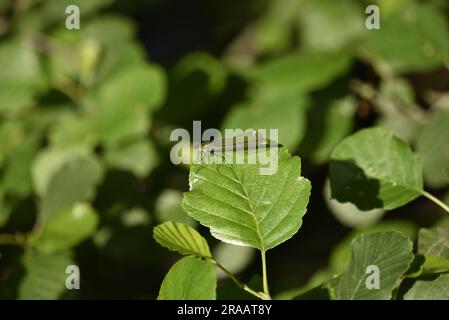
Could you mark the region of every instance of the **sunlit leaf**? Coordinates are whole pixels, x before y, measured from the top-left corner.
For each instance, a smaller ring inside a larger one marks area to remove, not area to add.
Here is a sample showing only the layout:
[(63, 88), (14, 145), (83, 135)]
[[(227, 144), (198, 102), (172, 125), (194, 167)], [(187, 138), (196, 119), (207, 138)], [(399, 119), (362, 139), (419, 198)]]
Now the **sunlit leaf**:
[(218, 165), (218, 169), (212, 165), (193, 165), (190, 174), (190, 192), (184, 193), (183, 208), (189, 215), (211, 229), (212, 235), (218, 239), (235, 245), (250, 246), (265, 251), (274, 247), (292, 237), (299, 229), (302, 223), (302, 216), (305, 214), (311, 188), (309, 180), (301, 177), (301, 165), (299, 157), (292, 157), (284, 148), (280, 148), (277, 161), (278, 165), (277, 171), (272, 175), (260, 175), (259, 170), (260, 164), (248, 164)]
[(414, 284), (410, 289), (404, 296), (404, 300), (449, 300), (449, 274), (442, 274), (431, 280), (417, 280)]
[(169, 221), (155, 227), (153, 230), (154, 239), (161, 245), (173, 251), (176, 251), (185, 255), (190, 255), (192, 254), (204, 258), (210, 258), (212, 257), (206, 240), (194, 229), (186, 225), (175, 222)]
[(44, 254), (35, 251), (30, 255), (26, 256), (24, 260), (26, 274), (19, 286), (19, 299), (33, 300), (48, 299), (58, 299), (65, 290), (66, 288), (66, 281), (68, 274), (66, 274), (66, 269), (68, 266), (73, 264), (72, 255), (70, 252), (65, 252), (53, 255)]
[[(401, 275), (406, 272), (413, 259), (412, 248), (412, 242), (405, 236), (397, 232), (385, 232), (358, 236), (352, 243), (352, 255), (351, 262), (347, 270), (342, 276), (337, 289), (337, 299), (359, 300), (362, 299), (385, 300), (391, 299), (393, 290)], [(368, 288), (366, 284), (367, 278), (371, 274), (365, 270), (370, 266), (374, 266), (378, 268), (379, 272), (379, 288), (373, 289)]]
[(96, 230), (99, 220), (97, 213), (87, 203), (76, 203), (71, 209), (62, 211), (51, 218), (43, 227), (42, 231), (39, 232), (36, 238), (34, 238), (32, 242), (34, 246), (42, 252), (49, 253), (64, 251), (80, 243), (84, 240), (93, 235)]
[(93, 129), (101, 142), (110, 145), (118, 144), (129, 139), (145, 135), (149, 128), (151, 111), (153, 111), (159, 107), (163, 100), (165, 95), (165, 80), (163, 72), (157, 67), (153, 66), (144, 65), (131, 67), (115, 75), (105, 82), (93, 96), (86, 101), (93, 124)]
[(302, 2), (300, 9), (299, 20), (301, 39), (304, 46), (311, 49), (322, 49), (326, 50), (333, 49), (339, 49), (352, 42), (361, 36), (365, 30), (364, 20), (362, 7), (355, 1), (350, 0), (345, 2), (330, 0), (308, 0)]
[(442, 64), (449, 51), (449, 28), (444, 16), (439, 12), (429, 3), (415, 4), (408, 4), (401, 10), (399, 10), (381, 20), (381, 28), (368, 33), (366, 40), (361, 42), (359, 47), (361, 54), (371, 60), (376, 64), (381, 63), (385, 64), (393, 69), (401, 72), (408, 71), (417, 71), (433, 69)]
[(439, 256), (449, 260), (449, 227), (434, 227), (429, 229), (420, 229), (418, 237), (418, 252), (425, 255), (434, 256)]
[(192, 256), (189, 256), (182, 259), (172, 266), (172, 267), (163, 280), (158, 296), (158, 300), (215, 300), (216, 296), (216, 277), (212, 263), (200, 259)]
[(366, 210), (377, 208), (382, 208), (389, 210), (402, 206), (420, 196), (423, 190), (422, 169), (420, 160), (411, 150), (409, 146), (385, 129), (376, 127), (362, 130), (342, 141), (334, 150), (331, 156), (330, 171), (330, 178), (332, 193), (332, 197), (341, 202), (353, 202), (359, 209)]

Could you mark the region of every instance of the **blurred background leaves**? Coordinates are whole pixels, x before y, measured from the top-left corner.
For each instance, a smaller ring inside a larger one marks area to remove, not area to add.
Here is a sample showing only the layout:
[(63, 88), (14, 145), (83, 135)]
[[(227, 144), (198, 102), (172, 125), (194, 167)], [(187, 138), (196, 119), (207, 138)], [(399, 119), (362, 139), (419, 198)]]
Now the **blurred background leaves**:
[[(271, 290), (278, 292), (295, 289), (283, 297), (291, 297), (336, 272), (341, 272), (349, 262), (349, 241), (365, 230), (399, 230), (414, 238), (418, 227), (429, 227), (441, 218), (441, 211), (422, 200), (395, 210), (395, 215), (382, 211), (362, 212), (352, 205), (335, 202), (325, 190), (330, 156), (335, 146), (352, 132), (375, 125), (387, 128), (412, 145), (423, 161), (425, 186), (437, 195), (447, 195), (449, 182), (449, 98), (449, 4), (443, 0), (377, 0), (381, 13), (381, 30), (367, 30), (365, 8), (373, 1), (295, 0), (249, 0), (236, 3), (231, 1), (126, 0), (1, 0), (0, 5), (0, 235), (0, 298), (156, 298), (163, 277), (178, 256), (159, 247), (152, 238), (152, 226), (168, 220), (189, 224), (204, 234), (220, 261), (248, 281), (260, 271), (252, 250), (217, 243), (181, 209), (182, 192), (188, 190), (188, 167), (173, 165), (169, 159), (171, 129), (182, 127), (192, 131), (192, 120), (202, 120), (202, 128), (277, 128), (281, 144), (302, 158), (304, 176), (311, 180), (314, 192), (301, 232), (284, 245), (268, 254)], [(81, 271), (81, 290), (65, 290), (65, 266), (77, 264)], [(81, 13), (81, 30), (67, 30), (65, 8), (70, 4), (79, 5)], [(235, 290), (229, 280), (220, 279), (218, 297), (232, 297)]]

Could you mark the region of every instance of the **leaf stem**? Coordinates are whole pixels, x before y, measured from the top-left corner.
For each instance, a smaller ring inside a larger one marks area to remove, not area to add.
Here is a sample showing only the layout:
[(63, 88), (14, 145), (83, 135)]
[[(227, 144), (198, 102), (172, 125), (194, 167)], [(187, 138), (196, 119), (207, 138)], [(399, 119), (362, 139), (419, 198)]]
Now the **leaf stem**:
[(423, 196), (424, 196), (435, 203), (436, 204), (449, 213), (449, 206), (447, 205), (443, 202), (434, 196), (429, 193), (425, 191), (422, 191)]
[(267, 276), (266, 258), (266, 254), (265, 250), (261, 250), (262, 268), (263, 286), (263, 290), (265, 295), (271, 299), (271, 297), (269, 293), (269, 290)]
[(240, 281), (229, 271), (222, 265), (214, 259), (209, 258), (210, 261), (219, 268), (239, 287), (244, 290), (260, 299), (264, 300), (268, 300), (272, 299), (270, 297), (265, 295), (265, 293), (259, 292), (256, 291)]

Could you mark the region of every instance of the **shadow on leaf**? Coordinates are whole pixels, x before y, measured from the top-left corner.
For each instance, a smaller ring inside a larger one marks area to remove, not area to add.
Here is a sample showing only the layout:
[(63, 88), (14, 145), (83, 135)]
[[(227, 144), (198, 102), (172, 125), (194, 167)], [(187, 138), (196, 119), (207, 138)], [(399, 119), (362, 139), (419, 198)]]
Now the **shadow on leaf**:
[(378, 180), (369, 178), (364, 174), (363, 170), (356, 165), (352, 160), (332, 160), (330, 163), (330, 169), (331, 197), (341, 202), (350, 202), (356, 205), (361, 210), (370, 210), (376, 208), (382, 208), (383, 204), (382, 200), (378, 198), (380, 187)]

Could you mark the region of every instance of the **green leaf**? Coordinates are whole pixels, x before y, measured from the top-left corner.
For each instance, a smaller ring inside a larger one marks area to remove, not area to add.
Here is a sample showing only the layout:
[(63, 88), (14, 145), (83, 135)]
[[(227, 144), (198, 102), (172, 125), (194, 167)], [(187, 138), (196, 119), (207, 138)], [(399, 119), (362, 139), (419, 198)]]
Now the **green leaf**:
[(66, 252), (50, 255), (35, 251), (30, 255), (26, 255), (24, 261), (26, 274), (19, 286), (19, 299), (33, 300), (48, 299), (58, 299), (65, 290), (65, 284), (67, 276), (66, 271), (66, 267), (73, 264), (71, 252)]
[[(100, 85), (112, 75), (129, 67), (138, 64), (142, 65), (145, 61), (143, 49), (137, 43), (132, 42), (136, 29), (132, 21), (121, 16), (109, 15), (102, 15), (90, 21), (82, 22), (82, 28), (75, 32), (64, 27), (62, 27), (51, 33), (51, 37), (64, 44), (68, 48), (64, 50), (51, 47), (49, 63), (50, 75), (51, 81), (59, 86), (64, 83), (67, 86), (72, 86), (70, 79), (79, 79), (82, 83), (88, 87), (95, 85)], [(60, 13), (66, 13), (64, 8)], [(120, 42), (120, 46), (115, 45)]]
[(40, 207), (41, 223), (49, 222), (50, 218), (62, 211), (70, 208), (77, 202), (84, 201), (92, 199), (95, 193), (95, 189), (102, 177), (102, 168), (95, 157), (87, 155), (80, 155), (64, 164), (60, 169), (55, 172), (48, 184), (46, 193), (42, 197)]
[[(352, 255), (351, 262), (347, 270), (342, 276), (337, 291), (337, 299), (341, 299), (358, 300), (362, 299), (389, 300), (392, 296), (392, 292), (395, 287), (398, 280), (407, 270), (413, 259), (412, 249), (412, 242), (405, 236), (397, 232), (385, 232), (358, 236), (352, 243)], [(366, 280), (370, 273), (366, 273), (367, 267), (371, 265), (379, 267), (379, 289), (368, 289), (366, 285)]]
[(257, 97), (252, 101), (248, 103), (241, 103), (234, 106), (226, 116), (221, 128), (230, 129), (246, 128), (261, 129), (278, 129), (279, 139), (290, 150), (295, 150), (301, 140), (305, 130), (305, 113), (308, 102), (307, 98), (296, 96), (290, 96), (282, 95), (282, 96), (266, 94), (265, 96)]
[(36, 192), (39, 196), (43, 196), (47, 191), (48, 185), (55, 174), (67, 163), (76, 158), (87, 154), (85, 149), (74, 147), (73, 148), (57, 149), (48, 149), (41, 151), (34, 161), (32, 168), (32, 173), (34, 188)]
[(231, 244), (254, 247), (262, 251), (268, 250), (291, 238), (299, 229), (302, 223), (302, 217), (305, 213), (310, 194), (311, 185), (309, 180), (301, 177), (301, 163), (299, 157), (292, 157), (285, 148), (280, 148), (277, 159), (278, 165), (277, 172), (272, 175), (260, 175), (259, 170), (260, 164), (236, 164), (228, 165), (222, 164), (217, 167), (210, 165), (192, 165), (189, 178), (190, 192), (184, 193), (183, 208), (190, 216), (211, 229), (212, 235), (218, 239)]
[(400, 220), (387, 220), (385, 221), (381, 221), (374, 225), (354, 230), (343, 240), (339, 243), (337, 245), (332, 252), (330, 258), (330, 266), (334, 274), (339, 274), (346, 270), (347, 267), (351, 258), (351, 244), (354, 239), (361, 235), (365, 235), (382, 232), (393, 231), (401, 232), (402, 233), (411, 239), (415, 239), (418, 229), (416, 225), (408, 221)]
[(90, 119), (79, 116), (75, 114), (70, 113), (60, 117), (55, 125), (51, 127), (49, 136), (50, 142), (52, 148), (65, 148), (68, 146), (78, 146), (93, 147), (97, 143)]
[(435, 256), (429, 255), (431, 256), (425, 256), (425, 260), (422, 266), (425, 272), (436, 273), (444, 272), (448, 272), (449, 270), (449, 259), (446, 259), (440, 256)]
[(315, 50), (319, 49), (326, 50), (339, 49), (349, 44), (358, 38), (363, 34), (365, 30), (363, 12), (361, 7), (356, 1), (350, 0), (345, 2), (330, 0), (307, 0), (301, 2), (301, 9), (299, 13), (300, 30), (302, 45), (306, 48)]
[[(282, 1), (274, 1), (268, 3), (268, 8), (263, 16), (258, 19), (254, 37), (257, 44), (253, 45), (249, 44), (249, 47), (254, 46), (263, 53), (270, 52), (276, 52), (282, 49), (286, 49), (291, 41), (292, 31), (291, 26), (297, 17), (300, 2), (293, 0), (286, 0)], [(242, 62), (251, 61), (251, 57), (246, 57), (245, 52), (251, 50), (238, 50), (236, 53), (238, 58), (242, 59)], [(247, 55), (250, 56), (251, 53)]]
[(195, 229), (183, 224), (169, 221), (155, 227), (153, 230), (153, 238), (162, 246), (185, 255), (195, 255), (204, 258), (212, 258), (207, 242)]
[(106, 82), (90, 97), (85, 102), (88, 109), (88, 116), (92, 118), (93, 129), (98, 137), (99, 140), (107, 145), (116, 145), (133, 138), (140, 137), (146, 134), (150, 124), (150, 114), (158, 108), (163, 101), (165, 94), (165, 77), (163, 72), (159, 67), (147, 65), (139, 65), (130, 67), (116, 74)]
[(439, 256), (449, 260), (449, 227), (435, 227), (428, 229), (420, 229), (418, 237), (418, 252), (424, 255), (429, 256)]
[(69, 210), (65, 210), (54, 216), (44, 225), (42, 230), (32, 241), (32, 243), (36, 248), (45, 253), (53, 253), (67, 250), (68, 249), (77, 245), (94, 234), (97, 228), (99, 221), (98, 215), (90, 205), (85, 203), (77, 203)]
[(308, 109), (307, 116), (307, 126), (304, 139), (300, 147), (300, 152), (308, 157), (314, 162), (320, 164), (328, 161), (332, 151), (339, 142), (351, 132), (353, 125), (356, 108), (356, 102), (353, 96), (346, 96), (346, 97), (330, 99), (327, 97), (311, 102), (312, 107)]
[(147, 140), (141, 140), (127, 145), (108, 149), (105, 156), (106, 162), (110, 167), (131, 171), (136, 177), (142, 178), (149, 174), (149, 173), (158, 163), (158, 155), (151, 141)]
[(421, 130), (423, 114), (422, 109), (417, 106), (415, 101), (415, 97), (412, 85), (406, 80), (402, 78), (391, 78), (382, 81), (380, 89), (379, 102), (377, 105), (381, 116), (377, 121), (377, 125), (381, 126), (391, 131), (399, 138), (408, 142), (414, 142), (418, 134)]
[(0, 46), (0, 61), (2, 61), (2, 66), (0, 69), (0, 113), (6, 112), (17, 113), (32, 102), (35, 94), (46, 86), (46, 81), (39, 62), (39, 58), (33, 48), (19, 41), (3, 42)]
[(353, 202), (360, 210), (367, 210), (375, 208), (382, 208), (389, 210), (402, 206), (420, 196), (423, 190), (422, 169), (420, 160), (412, 151), (408, 145), (385, 129), (376, 127), (362, 130), (343, 140), (334, 150), (331, 156), (330, 171), (330, 177), (332, 193), (332, 197), (341, 202)]
[(434, 114), (421, 131), (417, 141), (417, 153), (420, 155), (423, 162), (424, 176), (426, 183), (433, 187), (443, 187), (449, 183), (445, 174), (449, 164), (449, 136), (449, 111), (442, 111)]
[(200, 259), (192, 256), (189, 256), (182, 259), (172, 266), (172, 267), (163, 280), (157, 300), (216, 300), (216, 277), (212, 263)]
[(198, 223), (186, 214), (182, 207), (182, 203), (183, 197), (182, 192), (175, 190), (167, 189), (162, 192), (156, 200), (155, 209), (156, 210), (155, 214), (159, 222), (162, 223), (168, 221), (172, 221), (177, 222), (188, 225), (195, 228)]
[(38, 141), (32, 137), (28, 137), (28, 139), (19, 144), (14, 146), (10, 151), (5, 165), (3, 177), (0, 178), (2, 185), (6, 192), (11, 193), (17, 196), (24, 197), (28, 196), (32, 190), (31, 165), (37, 152), (38, 146)]
[(359, 48), (361, 55), (367, 58), (377, 64), (381, 63), (386, 65), (399, 72), (431, 70), (441, 65), (448, 54), (449, 48), (449, 30), (447, 22), (443, 14), (436, 9), (431, 3), (424, 3), (420, 4), (412, 3), (405, 6), (401, 9), (386, 17), (382, 18), (380, 29), (368, 33), (366, 39), (360, 43)]
[(431, 280), (417, 280), (414, 284), (410, 289), (404, 296), (404, 300), (449, 300), (449, 274), (442, 274)]
[(259, 82), (261, 91), (273, 90), (281, 94), (293, 92), (297, 94), (304, 93), (321, 88), (327, 85), (336, 78), (347, 71), (351, 65), (351, 58), (343, 52), (332, 52), (328, 53), (293, 53), (289, 55), (285, 55), (270, 61), (263, 63), (254, 70), (255, 79)]

